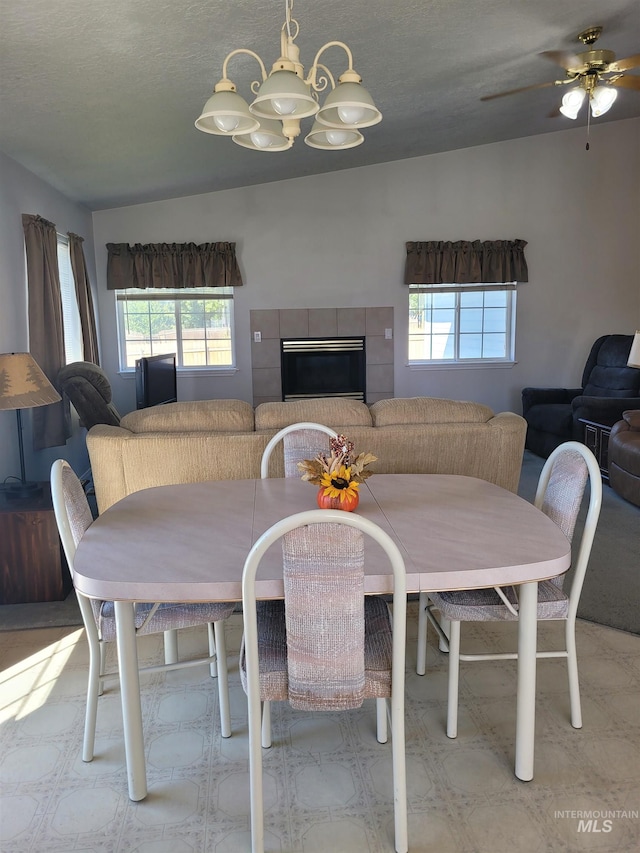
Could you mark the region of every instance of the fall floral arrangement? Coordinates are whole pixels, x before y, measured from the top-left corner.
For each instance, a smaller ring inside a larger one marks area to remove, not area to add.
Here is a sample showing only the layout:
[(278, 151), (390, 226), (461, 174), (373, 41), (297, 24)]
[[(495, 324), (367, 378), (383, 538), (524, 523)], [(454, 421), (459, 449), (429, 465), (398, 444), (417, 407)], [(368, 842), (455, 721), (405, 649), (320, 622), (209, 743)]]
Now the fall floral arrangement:
[(342, 435), (330, 439), (330, 454), (321, 453), (311, 460), (304, 460), (298, 463), (298, 467), (303, 473), (301, 479), (319, 486), (318, 506), (351, 510), (357, 506), (359, 484), (373, 474), (365, 468), (378, 458), (370, 453), (353, 454), (354, 444)]

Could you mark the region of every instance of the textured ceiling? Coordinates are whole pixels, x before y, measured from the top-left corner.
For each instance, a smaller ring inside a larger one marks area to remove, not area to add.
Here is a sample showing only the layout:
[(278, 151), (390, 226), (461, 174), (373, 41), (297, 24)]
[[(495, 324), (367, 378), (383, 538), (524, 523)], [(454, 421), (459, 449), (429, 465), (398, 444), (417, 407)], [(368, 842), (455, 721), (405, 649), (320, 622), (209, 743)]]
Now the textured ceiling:
[[(0, 149), (71, 198), (97, 209), (274, 181), (417, 156), (554, 131), (587, 123), (584, 106), (576, 123), (562, 117), (549, 117), (565, 90), (552, 87), (481, 103), (480, 96), (564, 77), (564, 72), (539, 53), (548, 50), (583, 50), (576, 33), (596, 23), (605, 26), (597, 47), (612, 50), (619, 59), (640, 52), (640, 9), (637, 0), (319, 0), (296, 0), (293, 12), (301, 28), (297, 43), (306, 69), (324, 42), (341, 39), (353, 50), (354, 65), (383, 115), (383, 122), (364, 131), (365, 143), (353, 150), (326, 152), (308, 147), (300, 136), (290, 151), (266, 153), (247, 150), (222, 137), (201, 133), (193, 124), (221, 74), (225, 54), (241, 46), (258, 52), (268, 69), (280, 53), (279, 33), (286, 13), (283, 0), (0, 0)], [(640, 92), (622, 89), (611, 111), (598, 122), (640, 116)], [(249, 83), (258, 77), (257, 62), (241, 55), (230, 62), (229, 74), (249, 101)], [(344, 70), (344, 52), (333, 47), (322, 59), (337, 75)], [(302, 132), (310, 130), (311, 119), (305, 119)]]

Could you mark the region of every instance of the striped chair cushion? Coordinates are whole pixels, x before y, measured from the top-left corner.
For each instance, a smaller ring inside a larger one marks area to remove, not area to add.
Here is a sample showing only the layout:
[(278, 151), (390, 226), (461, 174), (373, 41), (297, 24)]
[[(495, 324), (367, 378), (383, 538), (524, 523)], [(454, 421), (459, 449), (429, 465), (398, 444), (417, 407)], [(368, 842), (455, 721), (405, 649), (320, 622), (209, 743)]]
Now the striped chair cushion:
[[(516, 621), (518, 617), (510, 612), (493, 588), (435, 593), (429, 593), (429, 597), (435, 607), (446, 618), (459, 621)], [(538, 583), (538, 619), (562, 619), (567, 617), (569, 601), (568, 597), (551, 579)], [(517, 605), (517, 598), (513, 587), (502, 587), (503, 591), (512, 604)]]
[[(258, 634), (260, 694), (263, 701), (289, 700), (292, 707), (303, 710), (341, 710), (360, 707), (364, 698), (389, 696), (391, 691), (392, 643), (390, 613), (383, 599), (364, 596), (364, 549), (362, 532), (331, 523), (294, 529), (283, 537), (285, 602), (258, 602)], [(243, 646), (240, 664), (242, 682), (246, 690), (246, 666)]]
[[(140, 635), (158, 633), (170, 630), (192, 627), (227, 619), (234, 611), (235, 603), (161, 603), (148, 622), (144, 624), (150, 610), (155, 606), (151, 603), (136, 603), (135, 622), (136, 632)], [(103, 641), (110, 642), (116, 639), (115, 611), (113, 601), (90, 601), (97, 618), (98, 630)]]
[[(285, 701), (289, 700), (287, 656), (287, 640), (284, 601), (257, 602), (258, 616), (259, 675), (261, 701)], [(366, 596), (364, 609), (365, 627), (364, 666), (365, 677), (363, 698), (382, 698), (391, 696), (392, 643), (391, 622), (388, 605), (382, 597)], [(244, 639), (240, 655), (240, 672), (242, 685), (247, 691)]]
[(330, 436), (318, 430), (306, 429), (301, 429), (287, 434), (283, 438), (284, 468), (286, 478), (299, 478), (301, 473), (297, 466), (298, 462), (307, 459), (312, 459), (321, 452), (330, 454)]

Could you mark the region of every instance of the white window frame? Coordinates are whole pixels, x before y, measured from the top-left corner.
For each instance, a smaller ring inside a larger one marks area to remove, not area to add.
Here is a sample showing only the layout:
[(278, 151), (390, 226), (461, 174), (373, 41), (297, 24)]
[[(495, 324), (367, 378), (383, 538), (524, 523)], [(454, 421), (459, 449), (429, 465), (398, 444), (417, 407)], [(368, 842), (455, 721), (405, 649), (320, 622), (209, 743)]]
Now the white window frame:
[(68, 236), (57, 233), (57, 250), (58, 266), (61, 294), (63, 320), (65, 364), (84, 360), (84, 347), (81, 323), (74, 278), (71, 263)]
[[(407, 366), (413, 369), (446, 369), (500, 367), (512, 367), (515, 363), (516, 301), (516, 282), (481, 285), (409, 285), (407, 348)], [(469, 292), (478, 293), (485, 293), (491, 291), (507, 292), (506, 319), (506, 353), (504, 357), (461, 358), (459, 354), (460, 336), (460, 294)], [(454, 338), (454, 357), (449, 359), (410, 359), (410, 296), (417, 293), (433, 294), (443, 292), (456, 294)]]
[[(124, 304), (127, 300), (151, 301), (155, 299), (165, 301), (175, 301), (177, 350), (176, 355), (176, 368), (182, 375), (196, 375), (236, 373), (234, 306), (234, 287), (224, 287), (222, 288), (201, 288), (167, 289), (159, 288), (116, 290), (115, 297), (120, 373), (125, 376), (135, 374), (135, 367), (126, 364), (126, 346)], [(182, 342), (182, 329), (179, 321), (180, 313), (180, 301), (189, 299), (228, 300), (231, 353), (231, 363), (223, 365), (184, 365)], [(161, 348), (153, 349), (153, 354), (159, 354), (168, 350)]]

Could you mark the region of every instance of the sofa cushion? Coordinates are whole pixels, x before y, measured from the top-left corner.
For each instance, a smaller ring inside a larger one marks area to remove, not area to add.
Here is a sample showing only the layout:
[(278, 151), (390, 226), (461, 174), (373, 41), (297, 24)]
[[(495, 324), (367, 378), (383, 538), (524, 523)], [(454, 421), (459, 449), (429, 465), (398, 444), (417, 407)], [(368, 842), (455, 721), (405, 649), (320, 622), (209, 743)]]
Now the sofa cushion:
[(255, 427), (257, 431), (264, 430), (278, 430), (293, 423), (306, 422), (320, 423), (332, 428), (348, 426), (371, 426), (372, 422), (369, 408), (362, 402), (355, 400), (340, 398), (324, 398), (295, 401), (281, 402), (268, 402), (257, 405), (255, 412)]
[(380, 400), (373, 404), (370, 408), (373, 425), (379, 427), (414, 424), (463, 423), (487, 423), (494, 415), (493, 411), (485, 405), (472, 402), (460, 401), (429, 397), (415, 397), (413, 398), (396, 398)]
[(218, 399), (213, 400), (172, 403), (133, 411), (122, 418), (121, 426), (135, 433), (159, 432), (170, 433), (208, 432), (221, 433), (237, 433), (254, 432), (254, 416), (252, 406), (245, 401), (233, 399)]

